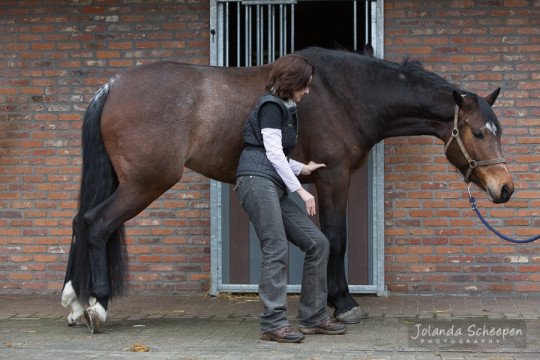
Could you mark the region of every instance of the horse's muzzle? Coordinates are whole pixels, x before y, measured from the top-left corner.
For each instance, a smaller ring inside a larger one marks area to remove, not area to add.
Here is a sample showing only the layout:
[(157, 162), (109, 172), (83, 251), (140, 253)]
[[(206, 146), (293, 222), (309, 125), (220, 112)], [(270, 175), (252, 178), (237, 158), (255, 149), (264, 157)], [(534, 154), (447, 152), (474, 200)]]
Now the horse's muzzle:
[(493, 187), (489, 186), (485, 189), (491, 201), (496, 204), (505, 203), (509, 201), (512, 195), (514, 190), (514, 186), (512, 181), (508, 182), (498, 186), (494, 189)]
[(493, 202), (498, 204), (499, 203), (506, 203), (511, 197), (513, 193), (514, 189), (513, 184), (509, 187), (507, 184), (503, 185), (499, 192), (499, 196), (494, 198)]

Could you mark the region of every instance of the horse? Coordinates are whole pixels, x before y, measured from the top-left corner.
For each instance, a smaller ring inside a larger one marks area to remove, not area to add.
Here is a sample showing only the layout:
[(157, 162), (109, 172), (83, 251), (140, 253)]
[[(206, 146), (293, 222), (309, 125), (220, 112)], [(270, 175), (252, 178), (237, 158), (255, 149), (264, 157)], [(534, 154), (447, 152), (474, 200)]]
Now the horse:
[[(82, 137), (82, 172), (78, 211), (73, 222), (73, 232), (61, 303), (70, 309), (68, 324), (87, 323), (92, 333), (99, 331), (105, 322), (110, 298), (121, 295), (126, 286), (126, 257), (124, 241), (124, 223), (138, 214), (181, 179), (184, 167), (221, 182), (233, 184), (242, 146), (242, 136), (245, 120), (264, 89), (272, 64), (254, 67), (230, 68), (186, 64), (168, 61), (160, 61), (134, 67), (115, 77), (101, 87), (91, 101), (83, 118)], [(346, 323), (358, 323), (364, 315), (349, 292), (344, 265), (346, 246), (346, 203), (351, 174), (361, 167), (373, 146), (385, 138), (400, 136), (433, 135), (446, 143), (444, 152), (448, 160), (464, 175), (467, 182), (473, 182), (485, 191), (492, 202), (503, 203), (509, 201), (514, 189), (513, 180), (502, 155), (501, 144), (502, 127), (491, 107), (499, 95), (500, 87), (485, 97), (460, 89), (434, 73), (426, 70), (419, 61), (406, 58), (399, 63), (344, 51), (309, 47), (296, 53), (315, 67), (309, 93), (298, 105), (299, 141), (292, 156), (297, 161), (325, 163), (326, 167), (299, 179), (304, 183), (316, 184), (321, 228), (331, 244), (328, 267), (328, 303), (337, 319)]]

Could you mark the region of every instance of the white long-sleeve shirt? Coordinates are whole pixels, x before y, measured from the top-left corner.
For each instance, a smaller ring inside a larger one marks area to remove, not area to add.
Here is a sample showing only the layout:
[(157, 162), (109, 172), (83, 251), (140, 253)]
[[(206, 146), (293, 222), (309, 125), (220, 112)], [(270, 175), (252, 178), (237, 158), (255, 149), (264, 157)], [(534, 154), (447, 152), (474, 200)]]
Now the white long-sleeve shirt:
[(288, 162), (283, 151), (282, 142), (282, 134), (281, 130), (272, 128), (263, 128), (261, 131), (263, 137), (263, 141), (267, 157), (276, 170), (278, 174), (284, 182), (290, 192), (296, 192), (301, 186), (301, 185), (297, 177), (300, 173), (304, 164), (291, 159)]

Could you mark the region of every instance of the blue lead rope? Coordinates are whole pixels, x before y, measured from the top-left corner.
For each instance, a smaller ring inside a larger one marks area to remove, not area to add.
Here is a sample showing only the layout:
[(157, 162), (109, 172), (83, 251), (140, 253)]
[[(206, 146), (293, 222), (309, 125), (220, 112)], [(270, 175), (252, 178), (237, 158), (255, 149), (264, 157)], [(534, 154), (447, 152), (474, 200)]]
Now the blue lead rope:
[(477, 207), (476, 201), (469, 191), (469, 201), (473, 210), (474, 210), (478, 217), (488, 229), (489, 229), (495, 234), (501, 238), (509, 242), (516, 243), (529, 243), (537, 240), (540, 239), (540, 235), (535, 236), (527, 239), (519, 240), (510, 238), (499, 232), (490, 225), (481, 214)]

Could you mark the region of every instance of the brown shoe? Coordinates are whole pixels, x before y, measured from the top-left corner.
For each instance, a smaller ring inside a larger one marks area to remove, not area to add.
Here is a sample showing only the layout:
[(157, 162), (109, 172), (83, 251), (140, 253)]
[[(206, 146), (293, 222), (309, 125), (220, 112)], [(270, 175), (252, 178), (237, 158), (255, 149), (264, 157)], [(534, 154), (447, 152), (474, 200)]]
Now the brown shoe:
[(289, 326), (284, 326), (272, 332), (262, 334), (261, 337), (262, 340), (274, 341), (282, 343), (298, 343), (303, 341), (305, 337), (303, 334), (295, 330)]
[(328, 319), (318, 325), (313, 327), (300, 327), (299, 331), (306, 335), (316, 334), (320, 334), (335, 335), (344, 334), (347, 330), (346, 325)]

